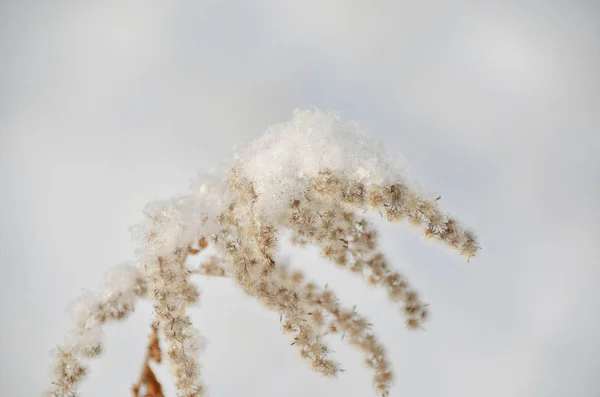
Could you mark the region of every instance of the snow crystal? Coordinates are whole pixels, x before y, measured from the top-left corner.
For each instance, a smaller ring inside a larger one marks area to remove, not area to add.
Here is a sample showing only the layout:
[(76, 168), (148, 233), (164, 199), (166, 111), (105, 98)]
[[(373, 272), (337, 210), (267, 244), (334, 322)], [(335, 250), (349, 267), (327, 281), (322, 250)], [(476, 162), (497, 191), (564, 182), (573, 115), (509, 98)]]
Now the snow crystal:
[(66, 346), (73, 350), (84, 349), (88, 346), (95, 346), (101, 343), (103, 334), (100, 321), (97, 317), (98, 309), (101, 304), (101, 295), (89, 291), (85, 291), (79, 298), (70, 305), (69, 310), (73, 319), (75, 326), (67, 336)]

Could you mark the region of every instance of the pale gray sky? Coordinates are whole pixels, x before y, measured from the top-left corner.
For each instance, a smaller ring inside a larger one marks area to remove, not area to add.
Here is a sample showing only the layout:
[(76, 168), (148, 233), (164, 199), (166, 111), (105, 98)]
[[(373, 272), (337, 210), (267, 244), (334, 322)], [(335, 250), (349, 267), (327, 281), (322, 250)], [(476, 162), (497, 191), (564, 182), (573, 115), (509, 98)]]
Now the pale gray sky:
[[(325, 282), (372, 320), (393, 361), (397, 380), (392, 396), (600, 396), (600, 293), (597, 287), (600, 274), (600, 210), (600, 7), (592, 2), (486, 2), (309, 0), (292, 2), (262, 1), (109, 1), (87, 4), (80, 2), (1, 2), (0, 20), (0, 395), (16, 397), (38, 395), (48, 380), (49, 352), (63, 337), (70, 323), (64, 310), (83, 288), (96, 289), (110, 266), (134, 258), (128, 227), (140, 221), (145, 202), (183, 192), (197, 170), (218, 165), (234, 148), (260, 135), (271, 124), (289, 119), (294, 108), (313, 105), (340, 110), (343, 118), (358, 120), (393, 152), (402, 152), (411, 164), (412, 176), (443, 196), (441, 204), (477, 231), (484, 251), (468, 265), (452, 252), (424, 244), (406, 228), (380, 223), (384, 251), (431, 304), (432, 316), (425, 333), (410, 333), (385, 296), (319, 260), (315, 250), (291, 252), (293, 266), (305, 267), (315, 279)], [(193, 321), (210, 342), (201, 360), (211, 396), (370, 396), (370, 373), (361, 367), (359, 355), (338, 342), (332, 342), (347, 371), (335, 382), (312, 373), (281, 333), (277, 316), (248, 300), (225, 280), (199, 280), (203, 288), (202, 307), (194, 310)], [(107, 352), (92, 364), (92, 373), (82, 387), (82, 397), (126, 396), (138, 373), (152, 308), (146, 303), (125, 323), (107, 327)]]

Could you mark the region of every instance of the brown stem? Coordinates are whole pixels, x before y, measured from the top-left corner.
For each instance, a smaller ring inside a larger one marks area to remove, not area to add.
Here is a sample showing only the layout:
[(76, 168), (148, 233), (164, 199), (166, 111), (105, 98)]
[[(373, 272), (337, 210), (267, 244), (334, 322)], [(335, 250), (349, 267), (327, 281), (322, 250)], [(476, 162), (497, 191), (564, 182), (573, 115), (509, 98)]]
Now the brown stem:
[[(163, 397), (162, 387), (152, 370), (149, 364), (150, 360), (154, 360), (157, 364), (161, 362), (161, 354), (156, 326), (152, 325), (153, 332), (149, 337), (150, 339), (145, 356), (143, 361), (141, 373), (136, 383), (131, 387), (133, 397)], [(142, 386), (145, 386), (146, 393), (142, 396), (139, 393)]]

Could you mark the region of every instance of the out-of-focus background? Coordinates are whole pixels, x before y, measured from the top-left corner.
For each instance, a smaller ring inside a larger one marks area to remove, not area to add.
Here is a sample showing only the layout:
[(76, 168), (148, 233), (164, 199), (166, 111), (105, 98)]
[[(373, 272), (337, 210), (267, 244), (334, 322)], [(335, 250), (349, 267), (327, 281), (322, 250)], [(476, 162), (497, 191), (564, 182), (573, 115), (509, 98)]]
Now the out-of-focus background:
[[(432, 316), (425, 332), (408, 333), (400, 314), (384, 295), (321, 260), (314, 249), (288, 251), (292, 266), (303, 268), (371, 319), (394, 365), (397, 380), (391, 396), (531, 397), (600, 396), (600, 292), (600, 236), (598, 232), (600, 192), (600, 6), (592, 1), (486, 2), (313, 0), (292, 2), (264, 1), (205, 1), (3, 2), (0, 7), (0, 390), (1, 396), (37, 396), (48, 382), (49, 352), (62, 339), (70, 324), (65, 308), (85, 289), (96, 290), (111, 265), (135, 258), (128, 228), (142, 219), (144, 203), (184, 192), (196, 171), (216, 166), (237, 147), (259, 136), (271, 124), (290, 119), (293, 108), (312, 106), (340, 110), (342, 118), (357, 120), (383, 142), (391, 153), (402, 152), (411, 166), (411, 177), (442, 196), (440, 204), (478, 232), (483, 251), (471, 264), (444, 248), (425, 244), (406, 227), (386, 225), (378, 219), (384, 252), (431, 304)], [(361, 356), (336, 339), (331, 342), (346, 371), (335, 382), (314, 374), (281, 333), (278, 316), (244, 297), (228, 280), (198, 280), (203, 291), (201, 307), (193, 310), (194, 323), (209, 341), (201, 360), (210, 396), (372, 396), (369, 370), (362, 368)], [(107, 327), (105, 354), (93, 362), (91, 374), (81, 387), (82, 397), (126, 396), (137, 375), (147, 341), (152, 308), (144, 302), (127, 322)], [(158, 372), (169, 396), (175, 395), (165, 369)]]

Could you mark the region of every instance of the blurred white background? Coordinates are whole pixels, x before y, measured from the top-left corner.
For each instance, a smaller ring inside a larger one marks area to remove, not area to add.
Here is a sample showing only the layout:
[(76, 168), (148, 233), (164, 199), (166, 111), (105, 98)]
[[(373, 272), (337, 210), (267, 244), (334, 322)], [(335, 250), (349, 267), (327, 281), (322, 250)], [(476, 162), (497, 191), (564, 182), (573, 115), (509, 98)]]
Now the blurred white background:
[[(318, 281), (326, 283), (371, 319), (394, 364), (397, 380), (391, 396), (529, 396), (600, 396), (600, 321), (598, 204), (600, 200), (600, 6), (593, 1), (499, 2), (435, 1), (414, 2), (318, 0), (296, 1), (108, 1), (100, 2), (1, 2), (0, 9), (0, 390), (1, 396), (37, 396), (48, 382), (49, 351), (61, 341), (70, 324), (64, 308), (86, 288), (97, 289), (110, 266), (135, 257), (127, 228), (141, 220), (145, 202), (184, 192), (196, 171), (217, 165), (237, 147), (259, 136), (271, 124), (289, 119), (293, 108), (311, 106), (340, 110), (344, 119), (354, 119), (384, 142), (391, 153), (402, 152), (411, 166), (411, 176), (443, 196), (440, 205), (477, 231), (484, 251), (471, 264), (441, 247), (426, 245), (406, 227), (379, 224), (384, 252), (431, 304), (432, 316), (425, 333), (408, 333), (401, 316), (382, 294), (321, 260), (315, 249), (290, 251), (292, 265), (304, 268)], [(346, 370), (336, 382), (312, 373), (281, 333), (278, 316), (247, 299), (226, 280), (198, 280), (203, 290), (201, 308), (193, 310), (193, 322), (210, 341), (201, 359), (210, 396), (372, 396), (369, 372), (361, 366), (361, 356), (336, 339), (331, 342)], [(126, 396), (138, 375), (147, 340), (152, 308), (144, 302), (127, 322), (107, 327), (106, 353), (92, 363), (92, 372), (81, 388), (83, 397)], [(158, 372), (170, 397), (176, 396), (164, 369)]]

